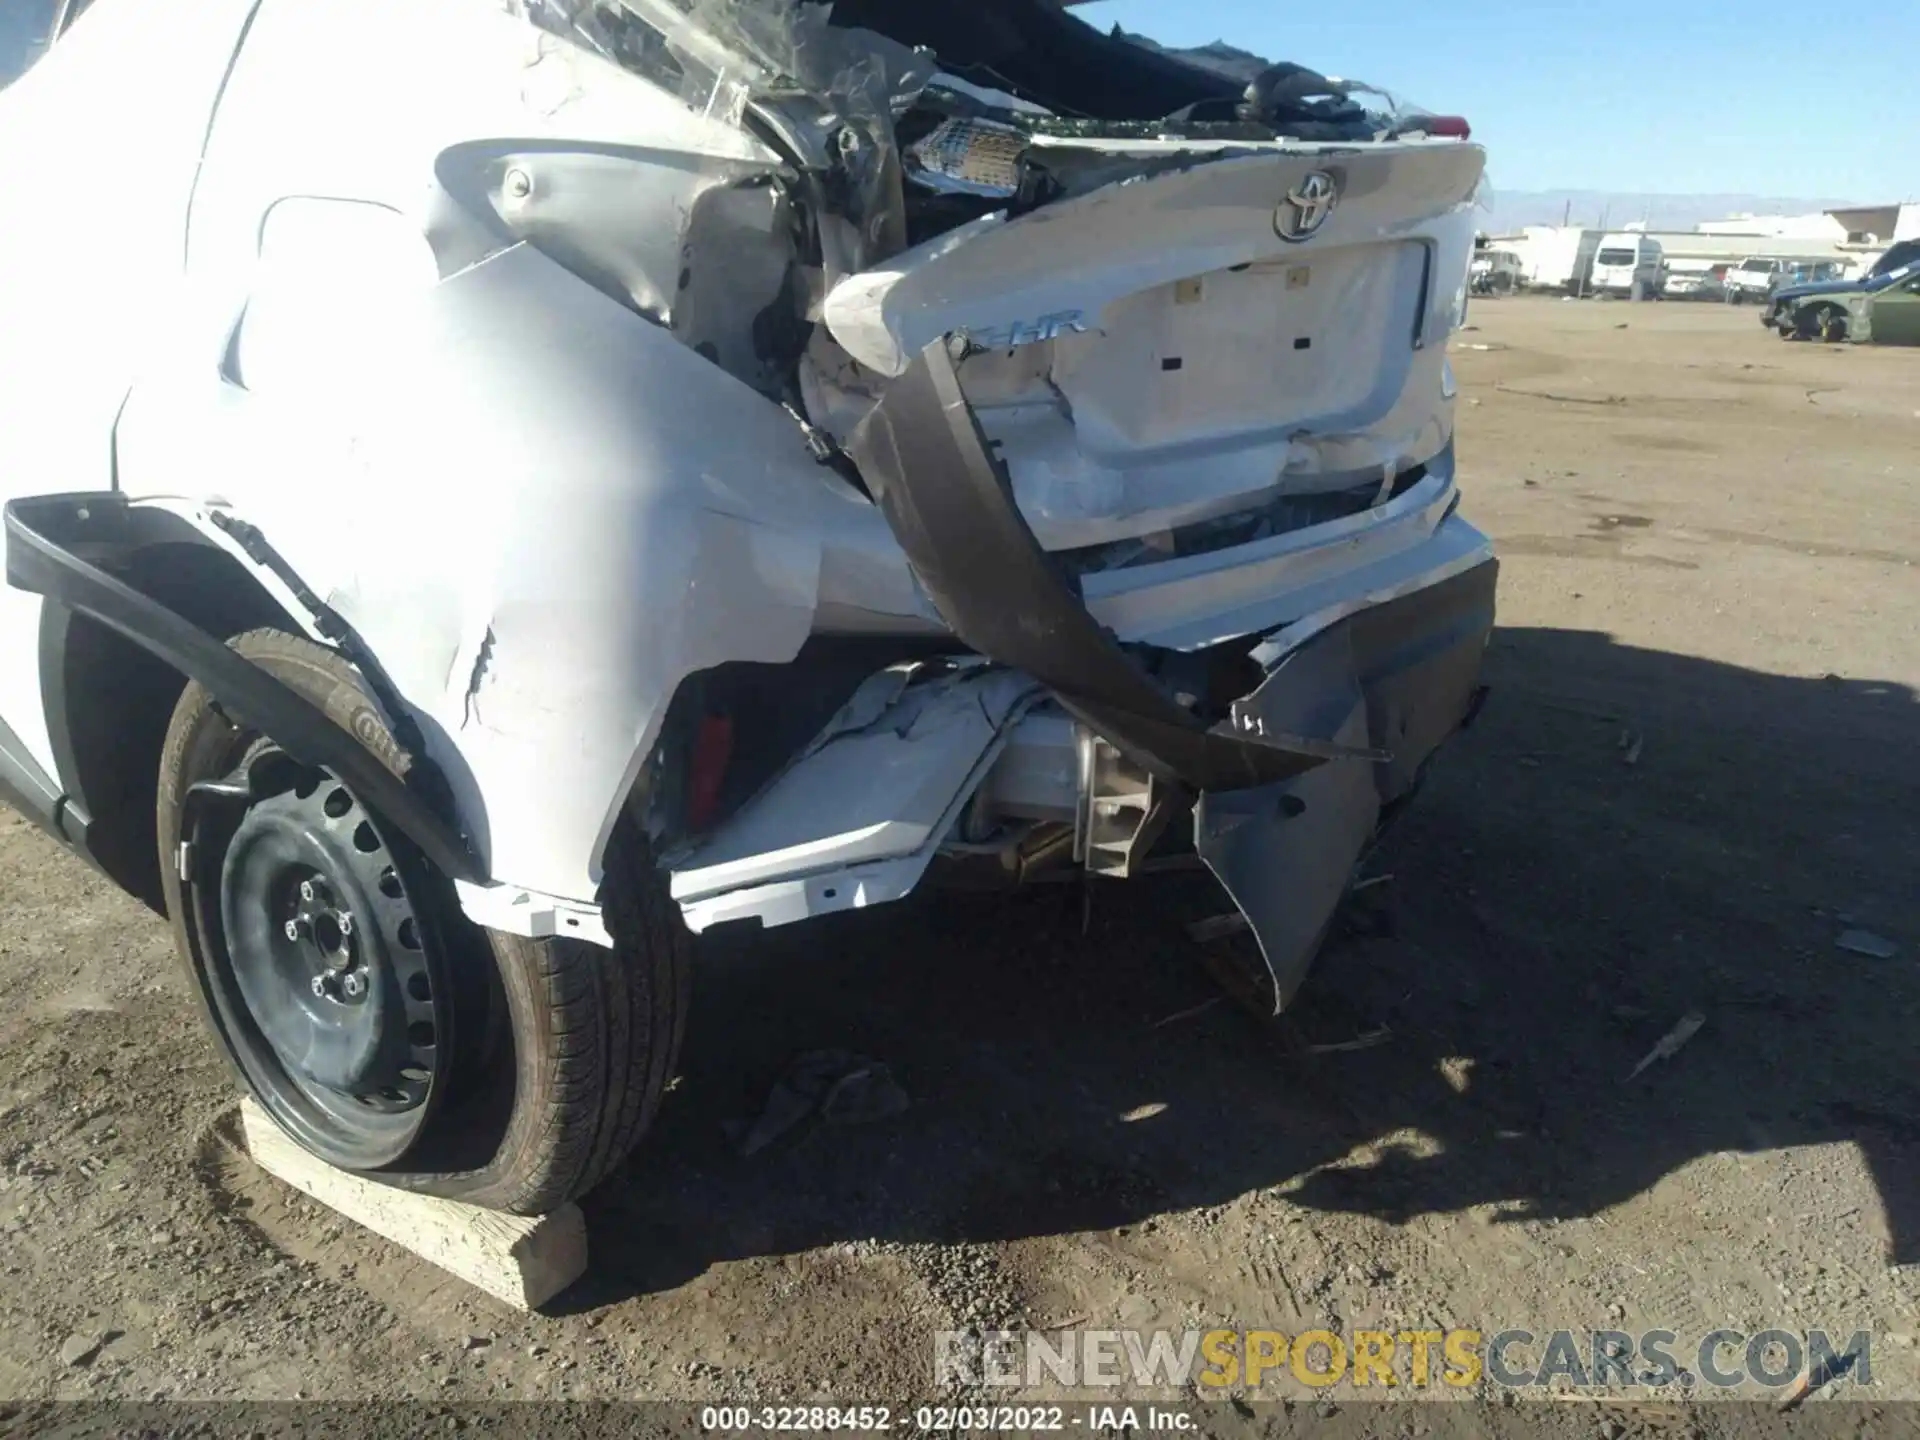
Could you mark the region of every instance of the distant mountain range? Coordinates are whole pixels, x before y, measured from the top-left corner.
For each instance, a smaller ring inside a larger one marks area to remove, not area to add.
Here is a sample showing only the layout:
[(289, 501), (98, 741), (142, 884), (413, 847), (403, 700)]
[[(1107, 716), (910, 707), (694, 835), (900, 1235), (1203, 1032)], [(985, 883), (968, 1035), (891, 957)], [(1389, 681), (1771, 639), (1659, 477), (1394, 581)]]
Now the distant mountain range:
[(1724, 219), (1742, 214), (1804, 214), (1852, 204), (1845, 199), (1797, 198), (1736, 193), (1714, 194), (1640, 194), (1588, 190), (1506, 191), (1499, 187), (1496, 163), (1493, 181), (1492, 207), (1479, 228), (1493, 234), (1512, 233), (1528, 225), (1560, 225), (1565, 218), (1578, 225), (1620, 227), (1645, 221), (1650, 230), (1691, 230), (1701, 221)]

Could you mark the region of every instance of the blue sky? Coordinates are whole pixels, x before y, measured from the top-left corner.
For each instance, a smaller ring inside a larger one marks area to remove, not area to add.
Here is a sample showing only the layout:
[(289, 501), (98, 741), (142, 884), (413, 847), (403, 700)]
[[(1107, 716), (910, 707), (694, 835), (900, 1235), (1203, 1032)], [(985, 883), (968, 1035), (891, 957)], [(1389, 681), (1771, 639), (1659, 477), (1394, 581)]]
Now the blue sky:
[(1920, 100), (1920, 2), (1889, 0), (1827, 6), (1777, 0), (1694, 0), (1685, 4), (1570, 4), (1560, 0), (1354, 0), (1326, 6), (1271, 0), (1098, 0), (1080, 12), (1102, 28), (1117, 23), (1167, 44), (1193, 45), (1220, 38), (1261, 55), (1367, 80), (1439, 112), (1465, 114), (1488, 149), (1495, 191), (1576, 188), (1624, 192), (1732, 193), (1844, 199), (1865, 203), (1920, 198)]

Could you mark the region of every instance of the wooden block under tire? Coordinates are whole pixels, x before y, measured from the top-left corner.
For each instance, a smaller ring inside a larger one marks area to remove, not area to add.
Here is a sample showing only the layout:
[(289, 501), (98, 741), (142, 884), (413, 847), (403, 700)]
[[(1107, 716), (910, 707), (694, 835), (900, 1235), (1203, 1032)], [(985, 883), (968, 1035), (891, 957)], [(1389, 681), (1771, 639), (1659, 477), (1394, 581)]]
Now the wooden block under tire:
[(583, 1214), (572, 1202), (541, 1217), (521, 1217), (392, 1188), (325, 1165), (291, 1140), (252, 1099), (240, 1105), (247, 1151), (262, 1169), (351, 1220), (518, 1309), (532, 1310), (560, 1292), (586, 1272), (587, 1240)]

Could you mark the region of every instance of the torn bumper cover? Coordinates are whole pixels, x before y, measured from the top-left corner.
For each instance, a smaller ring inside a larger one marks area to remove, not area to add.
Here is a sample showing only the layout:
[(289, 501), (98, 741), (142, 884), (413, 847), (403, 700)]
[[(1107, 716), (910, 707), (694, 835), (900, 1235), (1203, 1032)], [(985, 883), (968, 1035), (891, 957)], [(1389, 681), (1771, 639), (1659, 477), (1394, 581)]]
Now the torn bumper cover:
[(1257, 690), (1235, 707), (1277, 728), (1329, 734), (1340, 745), (1370, 745), (1388, 754), (1384, 761), (1333, 760), (1288, 782), (1233, 791), (1202, 793), (1195, 807), (1195, 848), (1249, 921), (1272, 975), (1276, 1010), (1290, 1004), (1351, 881), (1353, 870), (1382, 818), (1411, 798), (1438, 746), (1470, 719), (1479, 699), (1481, 661), (1494, 619), (1497, 562), (1489, 561), (1405, 596), (1359, 611), (1286, 656)]
[(1195, 848), (1246, 916), (1271, 970), (1276, 1008), (1291, 1000), (1385, 808), (1410, 795), (1431, 752), (1468, 717), (1475, 700), (1480, 662), (1493, 622), (1497, 563), (1490, 560), (1346, 616), (1277, 660), (1259, 685), (1212, 723), (1160, 682), (1087, 611), (1076, 583), (1043, 551), (1016, 505), (1008, 475), (994, 455), (962, 391), (954, 351), (966, 342), (948, 337), (925, 348), (852, 437), (849, 449), (934, 606), (956, 635), (980, 654), (1046, 685), (1069, 714), (1156, 778), (1194, 794)]

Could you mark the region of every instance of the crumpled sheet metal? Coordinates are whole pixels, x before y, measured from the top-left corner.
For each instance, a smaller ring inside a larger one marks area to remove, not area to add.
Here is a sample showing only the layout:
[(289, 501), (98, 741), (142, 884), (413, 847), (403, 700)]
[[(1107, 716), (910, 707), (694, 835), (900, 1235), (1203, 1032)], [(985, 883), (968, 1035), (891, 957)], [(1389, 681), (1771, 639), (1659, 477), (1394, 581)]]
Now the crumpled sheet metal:
[(932, 57), (869, 30), (831, 26), (831, 7), (792, 0), (693, 0), (686, 14), (689, 21), (731, 48), (742, 50), (773, 74), (793, 81), (816, 98), (828, 100), (842, 117), (864, 121), (883, 120), (889, 129), (894, 118), (912, 105), (936, 73)]
[[(893, 119), (911, 106), (937, 73), (933, 57), (871, 31), (830, 25), (831, 7), (794, 0), (501, 0), (506, 9), (554, 33), (573, 38), (598, 53), (675, 87), (690, 106), (709, 114), (733, 109), (727, 97), (773, 95), (796, 88), (828, 107), (839, 119), (881, 132), (890, 145)], [(615, 17), (626, 15), (648, 39), (657, 37), (660, 54), (649, 57)], [(666, 56), (685, 73), (676, 78)]]
[(849, 217), (861, 232), (858, 251), (843, 262), (846, 269), (865, 269), (906, 248), (907, 238), (901, 159), (894, 121), (913, 105), (937, 72), (933, 57), (868, 30), (831, 26), (831, 7), (792, 0), (691, 0), (688, 18), (701, 31), (750, 56), (774, 78), (773, 92), (786, 85), (798, 86), (838, 126), (833, 142), (855, 198)]
[(936, 74), (934, 58), (869, 30), (833, 27), (830, 7), (787, 0), (502, 0), (510, 12), (578, 42), (671, 91), (698, 113), (738, 125), (754, 101), (779, 110), (798, 92), (819, 110), (816, 123), (829, 128), (837, 162), (847, 173), (858, 198), (852, 208), (862, 239), (859, 267), (876, 263), (905, 246), (905, 228), (895, 119), (912, 105)]
[(1028, 146), (1027, 138), (1011, 126), (965, 117), (949, 118), (907, 149), (908, 170), (919, 183), (940, 191), (992, 198), (1009, 198), (1019, 190), (1022, 159)]

